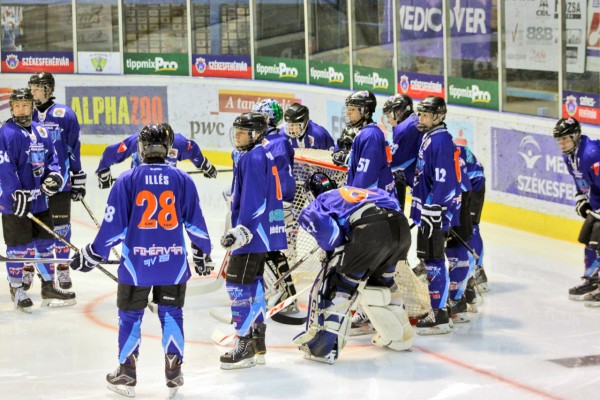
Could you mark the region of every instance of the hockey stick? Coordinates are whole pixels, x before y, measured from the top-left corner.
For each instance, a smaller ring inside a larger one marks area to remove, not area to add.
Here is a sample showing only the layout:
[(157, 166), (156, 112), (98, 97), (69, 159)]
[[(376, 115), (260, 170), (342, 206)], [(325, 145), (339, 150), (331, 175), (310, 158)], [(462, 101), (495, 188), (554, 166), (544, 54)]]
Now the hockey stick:
[[(101, 226), (101, 225), (95, 217), (92, 211), (85, 200), (82, 198), (80, 201), (81, 203), (87, 211), (93, 221), (97, 227), (99, 230)], [(118, 253), (114, 247), (110, 249), (112, 249), (113, 253), (119, 261), (121, 257)]]
[[(291, 304), (302, 294), (312, 288), (312, 285), (309, 285), (295, 295), (290, 297), (279, 303), (269, 310), (266, 314), (264, 320), (266, 321), (287, 307)], [(211, 335), (211, 339), (218, 345), (225, 346), (235, 339), (237, 336), (235, 333), (227, 335), (222, 332), (218, 329), (215, 329)]]
[(475, 260), (479, 260), (480, 256), (465, 242), (451, 227), (450, 232), (451, 236), (464, 246), (468, 252), (472, 254), (475, 259)]
[[(224, 173), (233, 172), (233, 168), (229, 168), (231, 169), (216, 169), (216, 172), (219, 173)], [(205, 173), (205, 171), (199, 170), (195, 170), (191, 171), (184, 171), (191, 175), (192, 174), (201, 174)]]
[[(54, 232), (55, 231), (46, 225), (46, 224), (36, 217), (30, 212), (26, 216), (31, 219), (55, 238), (71, 248), (74, 252), (78, 253), (79, 249), (62, 237)], [(114, 281), (118, 283), (118, 279), (114, 275), (98, 264), (96, 267), (102, 272)], [(120, 264), (120, 261), (107, 260), (101, 263), (108, 264)]]
[(209, 284), (203, 285), (192, 286), (188, 286), (186, 290), (186, 295), (201, 295), (211, 293), (216, 291), (221, 288), (225, 280), (226, 274), (226, 270), (229, 263), (230, 257), (230, 251), (227, 251), (224, 258), (215, 280)]
[(287, 278), (294, 271), (316, 252), (321, 248), (317, 245), (307, 253), (299, 260), (285, 273), (273, 283), (272, 287), (265, 294), (265, 298), (267, 298), (276, 290), (277, 286)]
[(64, 263), (65, 259), (53, 259), (31, 258), (18, 258), (6, 257), (2, 255), (0, 255), (0, 262), (4, 262), (5, 263), (9, 262), (14, 263)]

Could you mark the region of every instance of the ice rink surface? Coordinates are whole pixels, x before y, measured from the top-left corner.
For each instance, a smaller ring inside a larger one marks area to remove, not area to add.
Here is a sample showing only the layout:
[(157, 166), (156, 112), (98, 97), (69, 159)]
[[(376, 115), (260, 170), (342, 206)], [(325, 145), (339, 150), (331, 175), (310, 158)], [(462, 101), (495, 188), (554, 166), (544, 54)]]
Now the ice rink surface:
[[(567, 288), (579, 283), (584, 249), (577, 245), (482, 222), (482, 233), (485, 243), (485, 265), (492, 289), (468, 324), (456, 324), (451, 334), (431, 337), (417, 336), (411, 352), (396, 352), (371, 346), (369, 337), (351, 338), (335, 364), (328, 365), (305, 360), (291, 340), (302, 328), (269, 322), (267, 333), (267, 365), (242, 370), (224, 371), (219, 368), (219, 356), (228, 349), (211, 343), (210, 336), (215, 328), (228, 332), (232, 328), (209, 317), (209, 310), (216, 307), (225, 310), (229, 303), (224, 286), (217, 292), (201, 296), (188, 296), (184, 310), (186, 343), (183, 369), (185, 382), (176, 399), (313, 399), (343, 400), (356, 399), (487, 399), (598, 399), (600, 391), (600, 364), (590, 365), (600, 361), (600, 308), (587, 308), (581, 303), (567, 300)], [(0, 285), (0, 391), (2, 399), (123, 399), (105, 388), (105, 375), (117, 367), (117, 316), (115, 283), (96, 269), (89, 273), (71, 272), (78, 304), (73, 307), (52, 310), (40, 309), (40, 283), (38, 277), (29, 293), (35, 305), (31, 315), (13, 311), (7, 283)], [(168, 393), (164, 379), (164, 362), (158, 317), (146, 309), (138, 370), (137, 399), (167, 399)], [(223, 230), (226, 207), (220, 192), (230, 183), (232, 173), (222, 173), (217, 180), (208, 180), (200, 174), (193, 176), (200, 194), (201, 204), (214, 245), (213, 258), (219, 266), (225, 252), (217, 244)], [(97, 230), (92, 220), (81, 204), (72, 205), (73, 243), (80, 248), (92, 240)], [(98, 219), (102, 218), (108, 191), (99, 191), (94, 173), (99, 157), (83, 157), (88, 179), (87, 201)], [(579, 366), (567, 367), (550, 360), (581, 358)], [(196, 276), (190, 285), (203, 285), (215, 277), (200, 278)], [(125, 163), (113, 168), (113, 176), (130, 166)], [(184, 163), (181, 168), (191, 170), (191, 164)], [(105, 267), (116, 274), (115, 266)], [(2, 240), (1, 253), (7, 254)]]

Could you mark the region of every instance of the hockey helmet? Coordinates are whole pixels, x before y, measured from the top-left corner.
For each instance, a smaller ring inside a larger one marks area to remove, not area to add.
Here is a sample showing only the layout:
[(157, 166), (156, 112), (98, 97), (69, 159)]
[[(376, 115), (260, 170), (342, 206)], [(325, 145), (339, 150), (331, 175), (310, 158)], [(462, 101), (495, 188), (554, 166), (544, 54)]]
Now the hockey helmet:
[(559, 119), (553, 130), (553, 135), (555, 139), (560, 147), (563, 154), (569, 155), (574, 154), (581, 139), (581, 126), (577, 119), (571, 117), (569, 118), (563, 118)]
[(322, 172), (315, 172), (304, 182), (303, 189), (306, 194), (310, 193), (315, 198), (321, 194), (328, 191), (338, 188), (337, 183), (324, 173)]
[(141, 158), (146, 162), (151, 159), (165, 160), (174, 141), (174, 133), (171, 127), (168, 123), (162, 123), (160, 124), (153, 124), (145, 126), (141, 131), (138, 137), (138, 152)]
[(45, 103), (51, 99), (54, 91), (55, 85), (55, 80), (52, 74), (48, 72), (40, 72), (32, 75), (28, 82), (28, 87), (32, 90), (35, 88), (40, 88), (44, 90), (43, 98), (35, 100), (35, 104), (38, 106)]
[(272, 127), (276, 127), (281, 120), (283, 116), (283, 112), (281, 107), (276, 100), (272, 99), (265, 99), (258, 102), (253, 106), (252, 111), (261, 113), (266, 120), (268, 125)]
[[(11, 94), (9, 98), (9, 102), (11, 114), (14, 122), (23, 127), (27, 127), (31, 126), (33, 110), (34, 99), (30, 89), (26, 88), (22, 88), (18, 89), (14, 89)], [(17, 111), (15, 108), (17, 102), (21, 102), (28, 103), (29, 107), (26, 107)]]
[(247, 151), (251, 149), (265, 137), (267, 129), (267, 123), (262, 113), (258, 112), (241, 113), (234, 121), (230, 133), (230, 138), (233, 145), (238, 151)]
[(412, 98), (406, 95), (402, 94), (398, 94), (388, 98), (383, 106), (383, 112), (385, 115), (392, 114), (392, 118), (398, 123), (399, 123), (406, 119), (409, 115), (413, 113), (413, 103)]
[[(346, 123), (348, 126), (361, 127), (368, 123), (372, 122), (372, 119), (375, 112), (377, 103), (375, 95), (371, 92), (366, 90), (362, 90), (353, 93), (345, 99), (346, 113)], [(360, 118), (353, 122), (348, 115), (348, 107), (356, 107), (360, 114)]]
[(423, 123), (419, 122), (418, 127), (420, 131), (424, 132), (428, 131), (437, 126), (443, 124), (446, 115), (447, 109), (445, 101), (442, 97), (434, 96), (428, 96), (419, 103), (416, 108), (417, 113), (418, 113), (420, 117), (422, 113), (431, 113), (433, 116), (433, 118), (431, 126), (424, 125)]
[(306, 131), (308, 125), (309, 117), (309, 109), (305, 106), (298, 103), (294, 103), (287, 109), (284, 115), (284, 119), (286, 123), (284, 130), (287, 136), (291, 138), (301, 138)]

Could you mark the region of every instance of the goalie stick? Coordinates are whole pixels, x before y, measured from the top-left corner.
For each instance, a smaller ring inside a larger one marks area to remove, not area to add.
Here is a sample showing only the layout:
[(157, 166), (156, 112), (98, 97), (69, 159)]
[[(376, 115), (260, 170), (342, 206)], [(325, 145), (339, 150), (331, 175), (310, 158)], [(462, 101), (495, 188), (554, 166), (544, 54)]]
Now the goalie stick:
[[(295, 301), (302, 294), (312, 288), (312, 285), (308, 285), (308, 286), (299, 292), (295, 295), (290, 297), (279, 303), (269, 310), (266, 314), (264, 320), (266, 321), (287, 307)], [(226, 346), (238, 336), (234, 333), (228, 335), (224, 333), (218, 329), (215, 329), (211, 335), (211, 339), (217, 344), (222, 346)]]
[[(79, 249), (62, 237), (54, 232), (54, 230), (49, 227), (42, 221), (36, 217), (30, 212), (26, 216), (35, 222), (41, 227), (49, 233), (55, 238), (71, 248), (74, 252), (79, 253)], [(100, 265), (98, 264), (96, 267), (107, 276), (114, 281), (118, 283), (118, 279), (111, 273)], [(105, 264), (111, 264), (114, 262), (106, 261)], [(121, 263), (118, 260), (117, 263)], [(68, 259), (62, 260), (64, 261)]]

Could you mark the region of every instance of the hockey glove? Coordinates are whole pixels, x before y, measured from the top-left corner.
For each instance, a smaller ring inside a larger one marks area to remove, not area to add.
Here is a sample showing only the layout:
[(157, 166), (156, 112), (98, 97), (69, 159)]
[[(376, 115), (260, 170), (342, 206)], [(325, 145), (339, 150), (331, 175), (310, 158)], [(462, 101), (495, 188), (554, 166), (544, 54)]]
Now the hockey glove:
[(73, 255), (70, 266), (74, 270), (85, 272), (89, 272), (102, 262), (102, 257), (95, 253), (90, 243), (84, 247), (78, 252)]
[(334, 164), (340, 166), (346, 166), (349, 160), (349, 156), (350, 154), (349, 150), (338, 150), (338, 151), (332, 153), (332, 159)]
[(71, 185), (71, 197), (73, 201), (79, 201), (85, 197), (86, 193), (86, 187), (85, 189), (87, 174), (83, 171), (76, 172), (71, 172), (71, 179), (70, 177)]
[(26, 190), (17, 190), (12, 194), (14, 201), (13, 200), (12, 210), (14, 215), (20, 218), (25, 217), (29, 213), (31, 204), (31, 198), (30, 191)]
[(352, 146), (354, 140), (358, 132), (358, 128), (354, 127), (351, 128), (345, 127), (337, 141), (337, 145), (340, 150), (350, 150)]
[(201, 276), (205, 276), (210, 275), (215, 268), (215, 265), (210, 256), (211, 255), (205, 255), (202, 250), (193, 243), (192, 243), (191, 247), (192, 247), (193, 260), (195, 267), (196, 272)]
[(40, 189), (43, 193), (49, 197), (53, 196), (55, 194), (59, 191), (62, 186), (64, 181), (60, 173), (56, 172), (51, 172), (45, 179), (42, 184)]
[(575, 209), (578, 215), (583, 218), (585, 219), (587, 216), (588, 212), (593, 210), (588, 200), (588, 198), (586, 194), (580, 193), (575, 196), (575, 198), (576, 204)]
[(426, 238), (431, 238), (434, 231), (442, 230), (442, 207), (435, 204), (431, 205), (429, 204), (425, 204), (422, 209), (421, 216), (421, 220), (420, 227), (421, 231)]
[(221, 244), (224, 248), (232, 251), (237, 249), (252, 241), (253, 235), (249, 229), (242, 225), (239, 225), (227, 231), (221, 240)]
[(206, 159), (205, 160), (200, 169), (203, 173), (204, 177), (211, 179), (216, 178), (217, 176), (217, 171), (215, 167)]
[(110, 169), (104, 169), (97, 172), (98, 180), (100, 189), (107, 189), (111, 187), (114, 181), (112, 177)]

